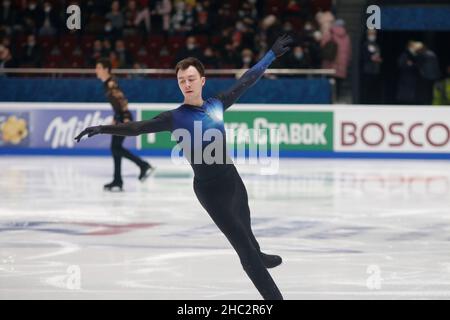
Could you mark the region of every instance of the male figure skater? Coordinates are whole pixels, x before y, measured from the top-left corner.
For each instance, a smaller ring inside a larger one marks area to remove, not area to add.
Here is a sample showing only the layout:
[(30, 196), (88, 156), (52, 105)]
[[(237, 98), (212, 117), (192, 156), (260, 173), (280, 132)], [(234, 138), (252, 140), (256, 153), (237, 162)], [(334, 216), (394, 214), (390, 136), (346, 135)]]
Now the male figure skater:
[[(246, 189), (235, 167), (226, 153), (222, 154), (218, 161), (211, 163), (205, 159), (196, 159), (196, 150), (202, 155), (206, 148), (213, 142), (197, 141), (182, 141), (179, 137), (178, 142), (194, 171), (194, 191), (199, 201), (218, 227), (222, 231), (238, 254), (243, 268), (264, 299), (273, 300), (280, 300), (284, 298), (266, 268), (274, 268), (283, 262), (280, 256), (262, 253), (251, 229), (250, 213)], [(223, 113), (249, 88), (262, 76), (267, 68), (274, 60), (287, 52), (293, 40), (288, 36), (283, 36), (278, 38), (272, 47), (260, 61), (250, 69), (227, 91), (204, 101), (202, 95), (202, 88), (205, 83), (204, 68), (200, 61), (194, 58), (187, 58), (179, 62), (175, 69), (179, 87), (184, 97), (184, 103), (176, 109), (164, 112), (149, 120), (106, 126), (99, 126), (89, 127), (82, 131), (75, 139), (79, 142), (84, 135), (92, 136), (98, 134), (112, 134), (126, 136), (134, 136), (147, 133), (166, 131), (174, 132), (178, 129), (184, 129), (190, 133), (190, 137), (194, 137), (194, 130), (202, 130), (201, 135), (211, 129), (223, 134), (215, 136), (224, 148), (226, 147)]]
[[(114, 124), (127, 123), (133, 120), (131, 112), (128, 109), (128, 101), (119, 87), (117, 81), (111, 76), (111, 62), (105, 58), (100, 58), (96, 64), (96, 76), (104, 83), (105, 94), (112, 106), (114, 113)], [(135, 163), (140, 169), (139, 180), (144, 181), (152, 172), (154, 168), (147, 162), (132, 153), (123, 147), (125, 136), (113, 135), (111, 142), (111, 150), (114, 162), (114, 177), (112, 182), (104, 185), (104, 189), (110, 191), (114, 190), (116, 188), (122, 191), (123, 183), (121, 172), (121, 166), (122, 158), (124, 157)]]

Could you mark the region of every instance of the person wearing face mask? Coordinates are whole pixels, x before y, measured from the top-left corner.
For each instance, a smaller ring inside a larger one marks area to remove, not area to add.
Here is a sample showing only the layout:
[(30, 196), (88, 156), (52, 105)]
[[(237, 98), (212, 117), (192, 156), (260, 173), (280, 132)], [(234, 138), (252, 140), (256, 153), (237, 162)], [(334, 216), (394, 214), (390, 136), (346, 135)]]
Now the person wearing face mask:
[(381, 103), (380, 99), (381, 93), (381, 65), (383, 60), (381, 56), (380, 48), (376, 41), (377, 39), (377, 31), (374, 29), (368, 29), (366, 35), (366, 40), (363, 44), (362, 55), (362, 66), (361, 99), (361, 103), (366, 104), (374, 104)]
[(20, 60), (21, 64), (21, 66), (26, 67), (40, 67), (41, 65), (41, 60), (42, 54), (40, 46), (36, 43), (36, 37), (33, 35), (35, 34), (31, 34), (27, 36), (27, 41), (25, 45), (23, 46), (22, 51), (22, 56)]
[(290, 68), (299, 69), (304, 69), (311, 68), (311, 60), (309, 54), (302, 46), (298, 45), (294, 47), (293, 46), (292, 52), (287, 56), (286, 63), (286, 67)]
[(254, 55), (251, 49), (246, 48), (242, 50), (241, 55), (241, 63), (239, 64), (239, 68), (243, 69), (247, 69), (251, 67), (250, 66), (254, 64)]
[(320, 31), (315, 29), (312, 24), (308, 26), (306, 24), (304, 28), (308, 27), (309, 31), (305, 30), (305, 32), (310, 32), (303, 37), (302, 41), (304, 49), (309, 53), (311, 68), (317, 69), (321, 68), (322, 60), (321, 43), (322, 35)]
[(105, 39), (109, 40), (110, 42), (114, 42), (117, 38), (118, 37), (118, 33), (114, 30), (112, 23), (110, 20), (106, 20), (103, 33)]
[(186, 38), (186, 43), (185, 47), (181, 48), (178, 52), (176, 56), (176, 60), (181, 60), (188, 57), (194, 57), (198, 59), (203, 59), (203, 55), (202, 51), (197, 45), (196, 39), (194, 36), (190, 36)]

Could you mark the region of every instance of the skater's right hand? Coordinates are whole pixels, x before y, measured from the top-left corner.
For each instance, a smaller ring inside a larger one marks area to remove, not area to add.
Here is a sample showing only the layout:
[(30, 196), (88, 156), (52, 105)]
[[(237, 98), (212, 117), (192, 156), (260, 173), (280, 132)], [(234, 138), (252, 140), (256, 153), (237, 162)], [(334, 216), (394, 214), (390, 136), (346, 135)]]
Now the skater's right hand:
[(80, 142), (81, 138), (86, 135), (88, 135), (88, 137), (91, 137), (100, 133), (101, 133), (101, 126), (92, 126), (94, 127), (89, 127), (85, 129), (76, 137), (74, 139), (78, 141), (76, 142)]

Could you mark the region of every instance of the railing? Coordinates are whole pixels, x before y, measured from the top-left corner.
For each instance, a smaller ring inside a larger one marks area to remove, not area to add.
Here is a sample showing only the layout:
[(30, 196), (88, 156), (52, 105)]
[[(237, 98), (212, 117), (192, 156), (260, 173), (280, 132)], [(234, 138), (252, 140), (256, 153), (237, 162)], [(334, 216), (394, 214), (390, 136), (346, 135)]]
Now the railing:
[[(95, 69), (93, 68), (49, 68), (8, 68), (6, 69), (1, 69), (0, 72), (11, 74), (50, 74), (54, 75), (59, 74), (95, 74)], [(291, 75), (305, 75), (332, 76), (336, 73), (334, 69), (269, 69), (264, 73), (268, 74)], [(174, 69), (113, 69), (113, 74), (174, 74)], [(248, 69), (207, 69), (205, 72), (210, 75), (240, 75)]]

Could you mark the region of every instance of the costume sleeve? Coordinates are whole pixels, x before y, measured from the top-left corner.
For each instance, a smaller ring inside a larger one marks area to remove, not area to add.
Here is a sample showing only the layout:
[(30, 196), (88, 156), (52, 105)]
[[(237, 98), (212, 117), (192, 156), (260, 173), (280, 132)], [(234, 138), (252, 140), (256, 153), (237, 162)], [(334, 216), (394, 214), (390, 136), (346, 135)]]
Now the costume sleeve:
[(244, 75), (232, 86), (226, 91), (217, 95), (217, 99), (218, 99), (223, 103), (224, 111), (228, 108), (238, 100), (241, 95), (258, 81), (272, 62), (274, 61), (276, 57), (273, 51), (271, 50), (266, 53), (266, 54), (261, 60), (250, 69), (244, 73)]

